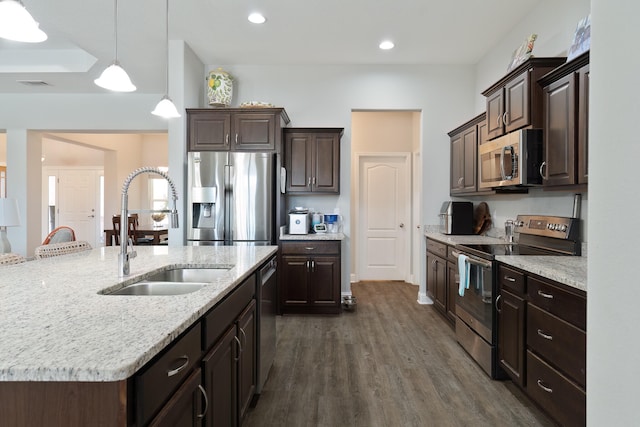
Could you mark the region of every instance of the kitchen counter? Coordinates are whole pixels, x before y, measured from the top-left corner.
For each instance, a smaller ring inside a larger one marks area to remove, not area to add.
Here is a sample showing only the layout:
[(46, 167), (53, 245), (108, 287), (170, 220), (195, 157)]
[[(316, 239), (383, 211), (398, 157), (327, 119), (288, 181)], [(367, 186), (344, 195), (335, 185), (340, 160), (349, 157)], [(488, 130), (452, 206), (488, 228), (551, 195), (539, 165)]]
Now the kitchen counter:
[(312, 233), (308, 234), (285, 234), (280, 237), (280, 240), (292, 241), (299, 240), (340, 240), (344, 240), (346, 236), (342, 233)]
[[(0, 329), (3, 333), (0, 348), (0, 381), (116, 381), (130, 377), (246, 278), (261, 264), (278, 251), (276, 246), (195, 246), (179, 247), (157, 246), (136, 246), (137, 257), (131, 260), (131, 274), (124, 279), (118, 277), (118, 247), (97, 248), (86, 252), (2, 267), (0, 282)], [(209, 285), (193, 293), (173, 296), (124, 296), (100, 295), (99, 291), (134, 282), (151, 272), (171, 266), (200, 267), (231, 267), (228, 271)]]
[[(503, 263), (540, 276), (550, 279), (574, 288), (587, 292), (587, 256), (522, 256), (510, 255), (508, 256), (497, 256), (496, 260)], [(498, 238), (485, 236), (471, 235), (447, 235), (436, 232), (426, 232), (425, 237), (439, 241), (448, 245), (505, 243), (505, 241)]]

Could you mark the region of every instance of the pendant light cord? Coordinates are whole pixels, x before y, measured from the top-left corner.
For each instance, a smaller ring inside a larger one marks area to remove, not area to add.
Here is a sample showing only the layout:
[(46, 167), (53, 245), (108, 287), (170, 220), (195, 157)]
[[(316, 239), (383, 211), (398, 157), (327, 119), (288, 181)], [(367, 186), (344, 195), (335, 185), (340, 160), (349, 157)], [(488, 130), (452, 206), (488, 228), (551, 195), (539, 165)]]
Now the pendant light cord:
[(166, 0), (166, 24), (165, 28), (166, 62), (166, 67), (165, 71), (166, 81), (166, 94), (168, 97), (169, 81), (168, 71), (169, 63), (169, 48), (168, 43), (169, 39), (168, 35), (169, 31), (168, 29), (169, 25), (169, 0)]
[(118, 30), (118, 23), (117, 25), (118, 19), (118, 1), (114, 0), (114, 28), (115, 50), (115, 62), (118, 63), (118, 33), (117, 28)]

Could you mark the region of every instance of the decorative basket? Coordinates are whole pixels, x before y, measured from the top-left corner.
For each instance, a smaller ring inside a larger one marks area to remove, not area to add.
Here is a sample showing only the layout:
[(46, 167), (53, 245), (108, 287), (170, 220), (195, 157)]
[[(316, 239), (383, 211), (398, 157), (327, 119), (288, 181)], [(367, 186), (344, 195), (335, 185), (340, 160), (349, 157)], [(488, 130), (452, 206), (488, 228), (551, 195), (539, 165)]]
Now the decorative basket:
[(207, 93), (210, 106), (226, 107), (230, 107), (233, 93), (233, 80), (232, 76), (221, 68), (214, 71), (210, 71), (209, 75), (207, 78)]

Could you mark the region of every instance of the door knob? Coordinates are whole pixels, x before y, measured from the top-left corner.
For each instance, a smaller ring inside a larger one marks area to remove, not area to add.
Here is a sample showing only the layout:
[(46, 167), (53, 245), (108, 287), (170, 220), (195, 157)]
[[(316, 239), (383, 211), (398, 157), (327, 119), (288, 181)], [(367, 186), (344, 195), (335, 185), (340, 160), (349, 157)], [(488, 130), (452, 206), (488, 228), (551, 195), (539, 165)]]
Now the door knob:
[(96, 217), (94, 216), (96, 215), (90, 215), (87, 217), (92, 218)]
[(404, 223), (400, 223), (399, 227), (402, 228), (404, 228)]

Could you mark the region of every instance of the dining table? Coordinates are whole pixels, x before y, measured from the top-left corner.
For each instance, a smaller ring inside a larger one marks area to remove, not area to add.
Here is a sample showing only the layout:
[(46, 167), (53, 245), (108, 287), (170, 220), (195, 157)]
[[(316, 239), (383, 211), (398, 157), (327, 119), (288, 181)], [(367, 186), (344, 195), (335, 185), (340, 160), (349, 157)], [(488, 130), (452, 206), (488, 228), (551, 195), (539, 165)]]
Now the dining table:
[[(149, 224), (139, 224), (135, 232), (137, 238), (142, 237), (153, 236), (152, 245), (157, 245), (161, 244), (161, 238), (166, 235), (168, 235), (168, 225), (164, 224), (157, 225), (153, 223)], [(112, 228), (110, 229), (105, 229), (105, 246), (112, 246), (114, 243), (114, 229)]]

